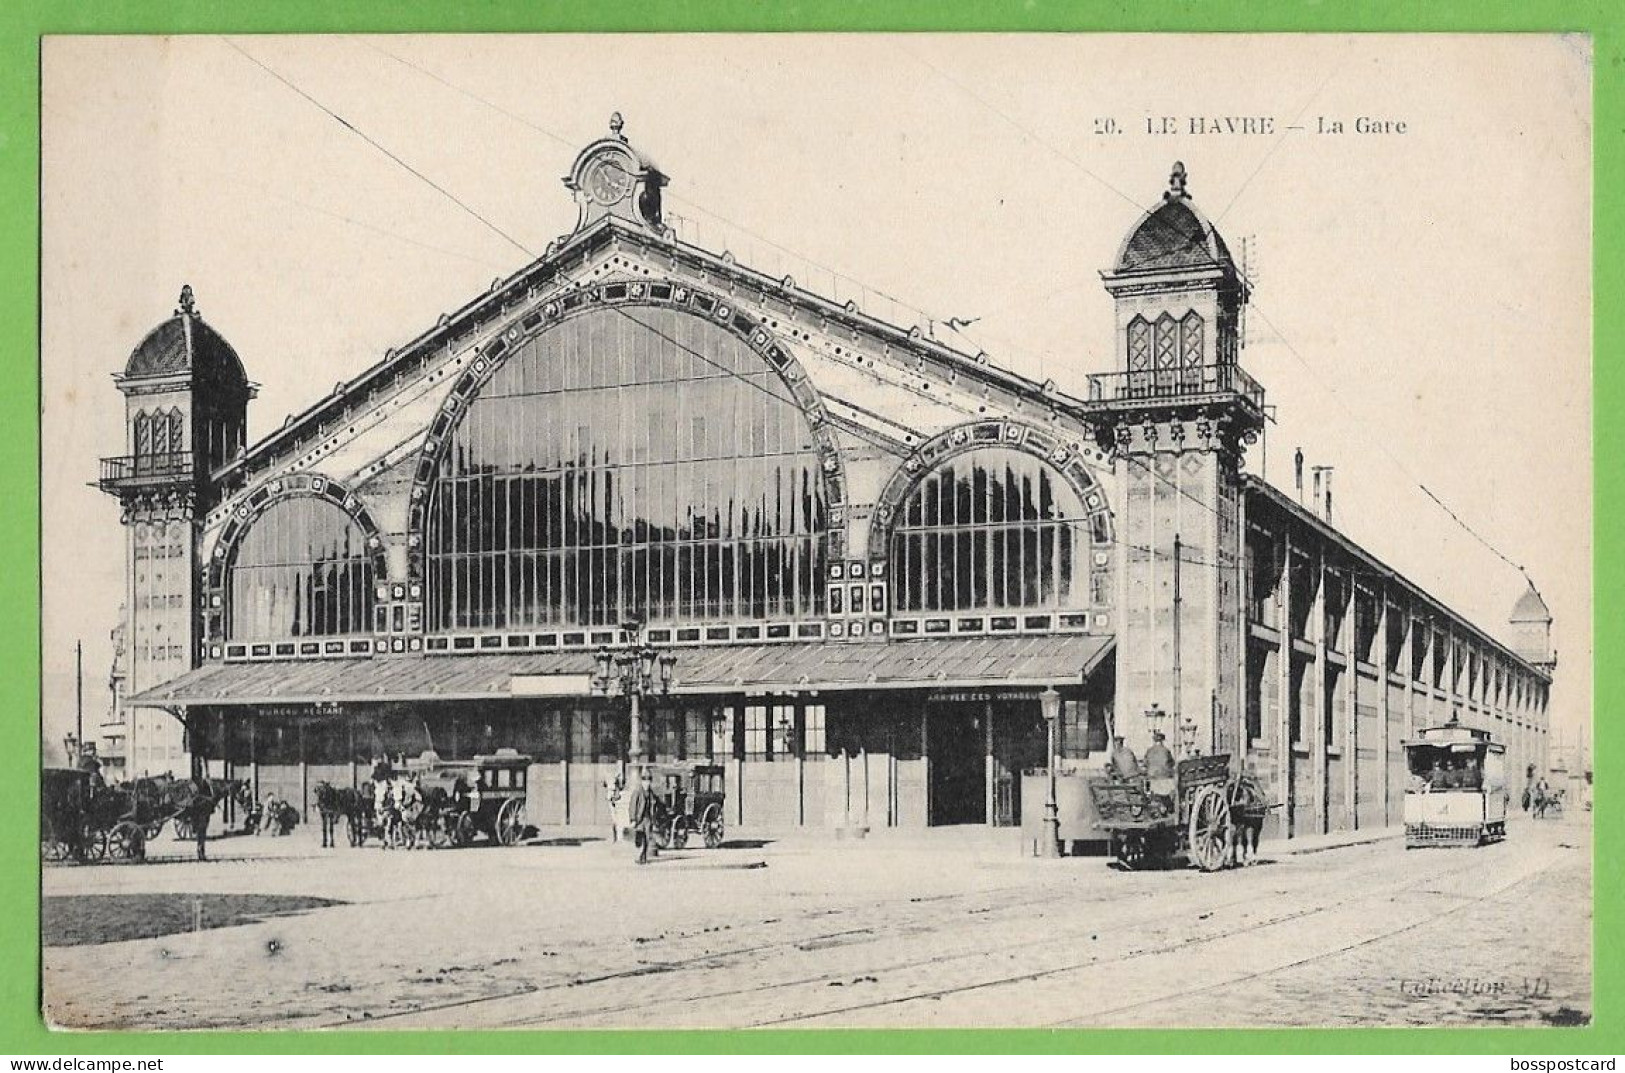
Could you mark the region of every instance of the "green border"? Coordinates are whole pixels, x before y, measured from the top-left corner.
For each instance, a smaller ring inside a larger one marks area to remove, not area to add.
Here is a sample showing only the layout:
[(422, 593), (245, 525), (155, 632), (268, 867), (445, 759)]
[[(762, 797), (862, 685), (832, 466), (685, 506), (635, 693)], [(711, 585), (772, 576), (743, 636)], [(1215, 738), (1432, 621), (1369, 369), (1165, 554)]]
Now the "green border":
[[(1582, 1029), (1135, 1031), (874, 1031), (410, 1033), (51, 1034), (38, 1016), (36, 769), (39, 696), (38, 297), (39, 36), (49, 33), (660, 31), (1501, 31), (1590, 33), (1595, 40), (1595, 174), (1618, 177), (1625, 168), (1625, 6), (1603, 2), (1442, 0), (1427, 7), (1400, 2), (1328, 4), (1314, 0), (1171, 0), (1160, 5), (1007, 0), (807, 0), (777, 5), (758, 0), (625, 0), (540, 4), (533, 0), (496, 0), (460, 5), (342, 0), (281, 0), (233, 9), (214, 0), (112, 0), (76, 5), (39, 0), (13, 0), (0, 11), (0, 214), (8, 227), (0, 252), (0, 426), (6, 433), (0, 453), (0, 547), (13, 549), (0, 580), (0, 650), (10, 655), (0, 681), (0, 781), (6, 803), (0, 828), (0, 903), (10, 906), (0, 929), (0, 1052), (45, 1054), (380, 1053), (644, 1052), (1283, 1053), (1616, 1053), (1625, 1049), (1614, 991), (1625, 975), (1609, 941), (1621, 935), (1621, 825), (1609, 806), (1596, 810), (1595, 1022)], [(1625, 456), (1625, 420), (1596, 423), (1596, 606), (1613, 610), (1625, 603), (1625, 572), (1617, 556), (1603, 556), (1603, 536), (1625, 517), (1625, 470), (1607, 463)], [(1621, 198), (1611, 183), (1595, 206), (1595, 295), (1625, 292), (1625, 266), (1614, 253), (1625, 243)], [(1621, 651), (1622, 615), (1596, 617), (1596, 713), (1618, 709), (1625, 677), (1607, 658)], [(1625, 348), (1620, 302), (1601, 305), (1595, 320), (1595, 353), (1612, 356)], [(1625, 371), (1607, 360), (1596, 368), (1594, 414), (1607, 414), (1625, 399)], [(1622, 725), (1604, 717), (1594, 728), (1595, 752), (1605, 771), (1617, 772)], [(1596, 790), (1599, 807), (1612, 798), (1607, 777)]]

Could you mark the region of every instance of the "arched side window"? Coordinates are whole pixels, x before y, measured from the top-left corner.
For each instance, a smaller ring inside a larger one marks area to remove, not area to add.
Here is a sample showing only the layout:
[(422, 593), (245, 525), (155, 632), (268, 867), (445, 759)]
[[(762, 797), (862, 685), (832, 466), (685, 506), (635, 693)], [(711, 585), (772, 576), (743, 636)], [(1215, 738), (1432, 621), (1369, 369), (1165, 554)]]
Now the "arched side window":
[(237, 641), (359, 634), (369, 632), (376, 567), (362, 526), (338, 504), (312, 495), (294, 495), (272, 502), (251, 524), (236, 543), (226, 570), (227, 639)]
[(189, 450), (185, 437), (185, 420), (179, 408), (172, 408), (168, 416), (168, 427), (169, 451), (175, 453), (185, 453)]
[(1152, 351), (1152, 329), (1150, 323), (1137, 314), (1129, 323), (1127, 331), (1127, 365), (1129, 372), (1129, 392), (1132, 397), (1145, 397), (1151, 393), (1153, 382), (1151, 369)]
[(152, 418), (143, 410), (137, 414), (134, 423), (134, 453), (137, 458), (150, 455), (153, 451), (152, 436)]
[(1077, 609), (1091, 606), (1091, 518), (1076, 493), (1058, 471), (1033, 454), (1007, 448), (989, 447), (954, 456), (924, 476), (903, 501), (892, 536), (893, 589), (896, 611), (929, 613), (976, 609)]
[(1181, 386), (1185, 392), (1200, 392), (1203, 388), (1204, 340), (1204, 320), (1196, 311), (1191, 310), (1180, 320)]
[(744, 340), (708, 319), (670, 308), (641, 306), (583, 311), (532, 337), (510, 352), (469, 403), (437, 464), (426, 522), (425, 580), (430, 630), (616, 625), (637, 614), (650, 621), (747, 620), (822, 615), (828, 515), (823, 475), (813, 431), (786, 382)]

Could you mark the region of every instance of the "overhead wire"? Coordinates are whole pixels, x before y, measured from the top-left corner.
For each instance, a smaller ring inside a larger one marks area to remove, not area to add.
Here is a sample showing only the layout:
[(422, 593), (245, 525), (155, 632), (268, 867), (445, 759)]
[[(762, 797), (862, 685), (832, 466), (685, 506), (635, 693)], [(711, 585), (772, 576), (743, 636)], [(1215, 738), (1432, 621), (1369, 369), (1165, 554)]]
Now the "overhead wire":
[[(1091, 170), (1080, 161), (986, 99), (973, 89), (913, 51), (903, 48), (904, 53), (1034, 142), (1123, 200), (1145, 211), (1138, 201)], [(1465, 521), (1409, 469), (1399, 457), (1380, 440), (1372, 441), (1408, 480), (1441, 509), (1456, 524), (1503, 562), (1532, 582), (1526, 570)], [(1302, 354), (1270, 319), (1263, 308), (1253, 301), (1248, 309), (1268, 325), (1278, 341), (1307, 371), (1350, 420), (1357, 422), (1361, 420), (1333, 385)], [(1215, 226), (1239, 200), (1241, 194), (1285, 142), (1288, 132), (1284, 128), (1268, 151), (1214, 219)], [(1298, 119), (1334, 78), (1336, 70), (1328, 75), (1305, 101), (1297, 114)], [(1250, 290), (1254, 284), (1237, 265), (1236, 273)], [(1196, 249), (1197, 238), (1187, 238), (1187, 250)]]
[[(226, 37), (220, 37), (223, 42), (397, 165), (449, 200), (488, 229), (532, 259), (537, 256), (533, 250), (437, 182), (281, 73)], [(728, 375), (736, 378), (780, 402), (790, 401), (776, 390), (716, 361), (709, 356), (615, 306), (606, 306), (679, 350)], [(499, 113), (568, 147), (572, 143), (533, 122), (447, 80), (421, 66), (369, 42), (362, 42), (370, 48)], [(965, 92), (1033, 140), (1044, 146), (1129, 203), (1139, 205), (1131, 197), (981, 98), (933, 65), (915, 56), (916, 60)], [(1469, 526), (1436, 495), (1406, 470), (1404, 470), (1417, 486), (1460, 526), (1509, 565), (1528, 576), (1524, 570)], [(1197, 506), (1217, 518), (1218, 511), (1147, 463), (1145, 468), (1153, 476)], [(1257, 311), (1288, 350), (1314, 374), (1313, 368), (1262, 312)], [(758, 234), (764, 242), (818, 267), (817, 262)], [(748, 229), (700, 206), (693, 206), (744, 231)], [(1123, 544), (1129, 548), (1158, 555), (1158, 551), (1143, 546)], [(1193, 565), (1224, 566), (1203, 560), (1184, 558)], [(329, 213), (359, 226), (367, 226), (348, 217)], [(888, 300), (900, 305), (908, 304), (877, 291)], [(583, 282), (566, 278), (566, 285), (581, 286)], [(1227, 211), (1239, 195), (1239, 191), (1226, 206)], [(841, 275), (831, 269), (823, 268), (833, 275)], [(1264, 167), (1262, 161), (1253, 176)]]

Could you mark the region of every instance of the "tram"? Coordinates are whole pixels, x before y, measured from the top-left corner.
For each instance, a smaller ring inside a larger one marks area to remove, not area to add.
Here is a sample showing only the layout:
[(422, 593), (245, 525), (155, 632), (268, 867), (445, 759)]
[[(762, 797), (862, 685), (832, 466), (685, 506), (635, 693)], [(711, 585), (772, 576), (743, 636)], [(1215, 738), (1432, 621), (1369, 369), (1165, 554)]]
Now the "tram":
[(1505, 745), (1491, 741), (1489, 731), (1463, 725), (1454, 716), (1448, 724), (1422, 730), (1417, 738), (1404, 744), (1409, 781), (1404, 807), (1406, 849), (1437, 845), (1478, 846), (1505, 838), (1508, 797), (1505, 766)]

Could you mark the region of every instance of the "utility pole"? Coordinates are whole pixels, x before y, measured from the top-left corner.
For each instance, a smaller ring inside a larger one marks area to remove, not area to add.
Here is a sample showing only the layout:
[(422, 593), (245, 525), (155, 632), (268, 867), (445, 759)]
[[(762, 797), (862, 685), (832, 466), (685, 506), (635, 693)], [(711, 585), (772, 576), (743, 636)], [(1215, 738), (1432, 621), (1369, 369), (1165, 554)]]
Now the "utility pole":
[(1171, 698), (1173, 721), (1176, 732), (1180, 732), (1183, 722), (1181, 702), (1182, 678), (1182, 653), (1181, 630), (1182, 597), (1181, 580), (1182, 558), (1182, 540), (1180, 534), (1175, 533), (1173, 544), (1172, 668), (1173, 680)]
[(80, 755), (83, 756), (85, 751), (85, 742), (83, 728), (83, 680), (82, 657), (82, 640), (76, 640), (76, 733)]

